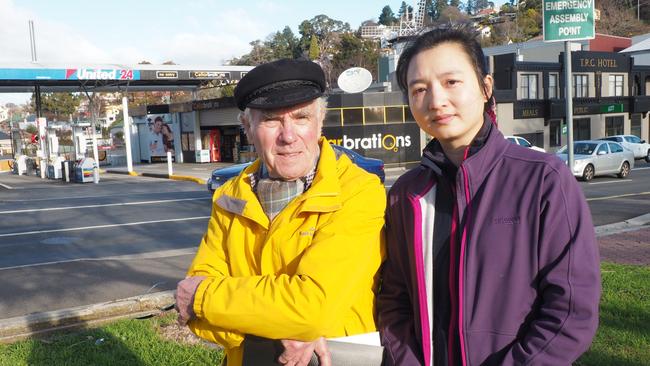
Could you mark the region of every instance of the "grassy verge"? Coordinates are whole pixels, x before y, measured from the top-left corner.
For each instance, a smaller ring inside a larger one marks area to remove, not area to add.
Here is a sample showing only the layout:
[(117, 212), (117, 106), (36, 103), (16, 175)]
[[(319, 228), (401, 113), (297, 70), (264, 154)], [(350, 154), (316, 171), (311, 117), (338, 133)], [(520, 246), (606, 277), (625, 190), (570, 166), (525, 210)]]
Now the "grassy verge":
[[(190, 344), (183, 335), (168, 337), (171, 329), (173, 334), (174, 313), (146, 320), (124, 320), (99, 328), (67, 333), (58, 333), (44, 339), (27, 340), (10, 345), (0, 345), (0, 366), (39, 365), (55, 366), (116, 365), (218, 365), (223, 354), (219, 351), (199, 344)], [(648, 365), (650, 358), (650, 268), (646, 266), (629, 266), (604, 263), (602, 267), (603, 292), (600, 309), (600, 327), (590, 350), (579, 359), (576, 365), (603, 366), (618, 365), (625, 366)]]
[(597, 334), (589, 351), (582, 356), (576, 364), (581, 365), (599, 366), (620, 365), (650, 365), (650, 268), (646, 266), (617, 265), (609, 263), (603, 263), (601, 267), (603, 291), (600, 307), (600, 324)]
[(144, 320), (123, 320), (98, 328), (65, 333), (56, 333), (46, 338), (27, 340), (8, 345), (0, 345), (0, 366), (18, 366), (22, 365), (37, 366), (52, 366), (121, 365), (130, 366), (153, 365), (219, 365), (222, 355), (221, 351), (201, 344), (190, 344), (184, 336), (173, 335), (169, 336), (170, 330), (174, 328), (175, 317), (173, 313)]

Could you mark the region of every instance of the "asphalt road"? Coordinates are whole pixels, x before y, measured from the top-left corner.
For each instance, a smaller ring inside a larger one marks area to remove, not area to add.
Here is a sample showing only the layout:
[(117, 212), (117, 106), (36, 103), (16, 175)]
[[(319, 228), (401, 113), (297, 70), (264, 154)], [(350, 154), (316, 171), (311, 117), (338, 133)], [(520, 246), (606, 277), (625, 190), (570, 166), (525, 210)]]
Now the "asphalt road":
[[(183, 277), (207, 224), (210, 208), (210, 196), (205, 187), (191, 182), (110, 174), (103, 175), (100, 184), (69, 184), (32, 177), (0, 174), (0, 287), (0, 319), (26, 314), (109, 301), (174, 288), (177, 281)], [(590, 206), (595, 225), (618, 222), (650, 212), (650, 165), (639, 161), (629, 178), (597, 177), (593, 181), (580, 183)], [(391, 186), (401, 171), (387, 176), (386, 185)]]
[(0, 288), (0, 317), (5, 318), (37, 311), (45, 311), (101, 302), (175, 288), (176, 282), (183, 277), (204, 232), (210, 212), (210, 196), (204, 187), (194, 183), (153, 178), (112, 175), (103, 175), (100, 184), (67, 184), (30, 177), (1, 174), (0, 179), (0, 274), (3, 284)]

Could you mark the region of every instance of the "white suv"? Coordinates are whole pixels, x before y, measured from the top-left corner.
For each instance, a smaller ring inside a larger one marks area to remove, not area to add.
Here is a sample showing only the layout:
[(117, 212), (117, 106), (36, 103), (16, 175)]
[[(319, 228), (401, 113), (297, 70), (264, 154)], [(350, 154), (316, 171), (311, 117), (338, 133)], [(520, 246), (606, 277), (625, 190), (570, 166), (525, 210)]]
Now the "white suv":
[(631, 151), (634, 153), (635, 159), (645, 159), (646, 162), (650, 163), (650, 144), (636, 136), (632, 135), (614, 135), (610, 136), (599, 139), (602, 140), (606, 140), (618, 142), (620, 144), (626, 149)]

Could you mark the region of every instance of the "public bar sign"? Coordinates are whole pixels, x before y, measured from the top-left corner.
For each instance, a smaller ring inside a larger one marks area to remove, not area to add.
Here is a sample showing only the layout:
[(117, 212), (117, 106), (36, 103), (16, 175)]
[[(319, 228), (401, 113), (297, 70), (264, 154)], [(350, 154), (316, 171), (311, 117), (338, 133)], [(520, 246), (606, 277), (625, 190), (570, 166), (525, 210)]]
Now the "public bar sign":
[(595, 38), (594, 5), (594, 0), (543, 0), (543, 38), (545, 42), (568, 41), (591, 39)]

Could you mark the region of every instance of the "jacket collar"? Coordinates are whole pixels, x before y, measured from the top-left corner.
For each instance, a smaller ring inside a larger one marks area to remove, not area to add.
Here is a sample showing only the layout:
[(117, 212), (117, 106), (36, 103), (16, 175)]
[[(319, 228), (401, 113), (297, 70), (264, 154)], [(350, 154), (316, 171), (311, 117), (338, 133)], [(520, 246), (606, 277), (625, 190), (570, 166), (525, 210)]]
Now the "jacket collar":
[[(486, 115), (484, 119), (483, 125), (469, 147), (468, 157), (460, 164), (470, 175), (470, 188), (475, 191), (474, 187), (480, 185), (488, 174), (495, 166), (507, 149), (509, 142), (505, 140), (503, 135), (489, 117)], [(448, 159), (437, 139), (433, 139), (424, 149), (421, 165), (434, 171), (436, 175), (443, 175), (455, 177), (458, 168)]]
[[(313, 182), (309, 189), (289, 204), (300, 203), (299, 212), (309, 211), (314, 212), (326, 212), (338, 210), (342, 206), (341, 195), (341, 185), (338, 172), (340, 168), (337, 161), (338, 157), (333, 149), (323, 136), (319, 141), (320, 149), (320, 156)], [(257, 172), (261, 163), (259, 159), (244, 170), (231, 184), (227, 184), (216, 202), (218, 206), (234, 214), (253, 220), (265, 228), (270, 226), (269, 220), (251, 187), (251, 176)]]

